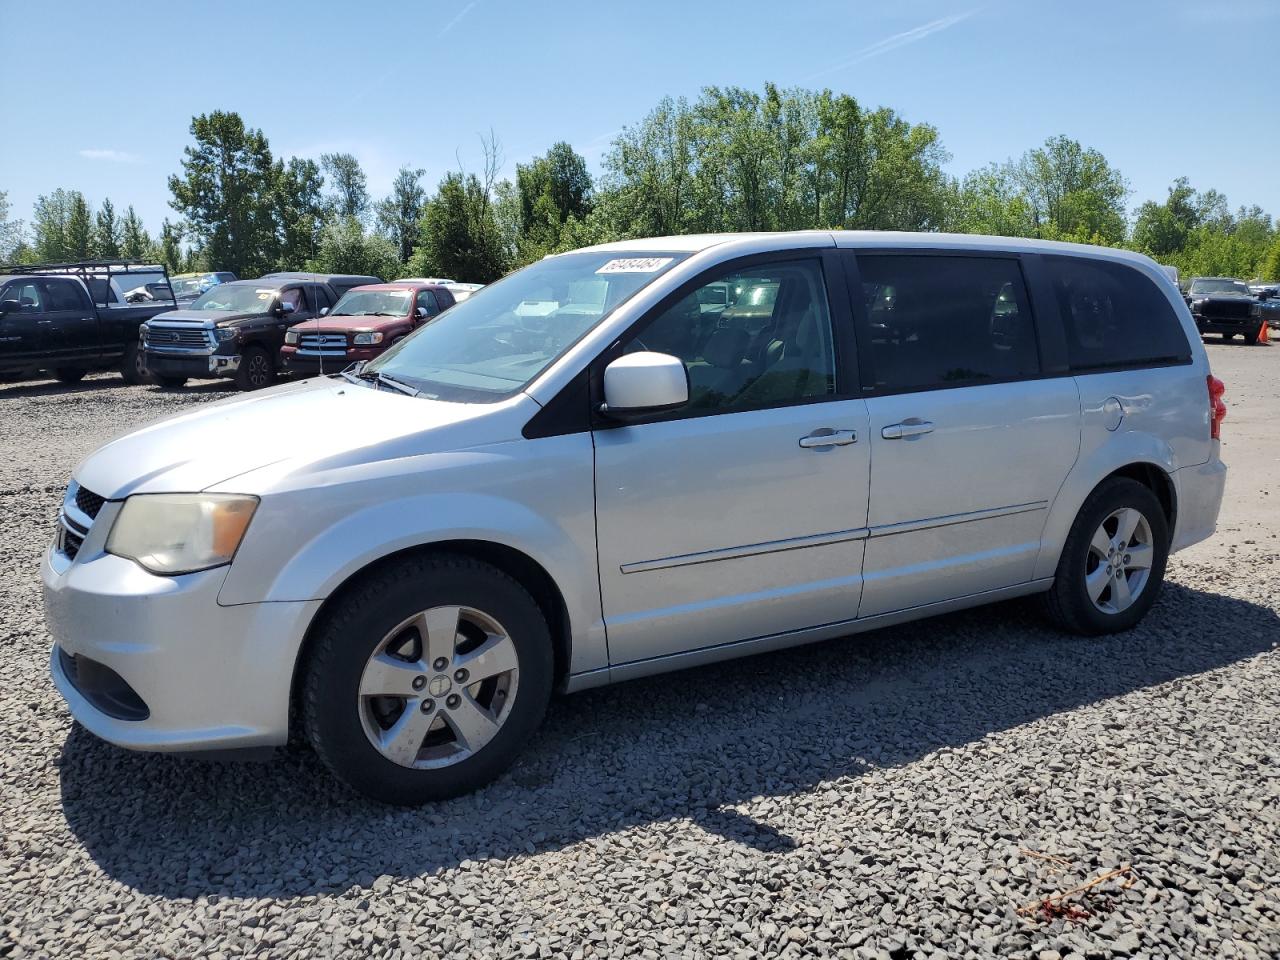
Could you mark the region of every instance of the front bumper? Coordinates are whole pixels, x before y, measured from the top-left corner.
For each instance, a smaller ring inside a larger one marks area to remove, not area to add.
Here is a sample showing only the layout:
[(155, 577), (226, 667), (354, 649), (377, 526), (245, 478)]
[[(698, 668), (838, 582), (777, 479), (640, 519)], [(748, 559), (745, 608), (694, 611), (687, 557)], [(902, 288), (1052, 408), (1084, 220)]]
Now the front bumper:
[[(104, 508), (74, 562), (49, 547), (41, 564), (46, 618), (54, 643), (51, 661), (52, 678), (75, 718), (94, 735), (125, 748), (150, 751), (199, 751), (275, 746), (287, 741), (291, 684), (297, 653), (320, 601), (280, 602), (220, 606), (216, 600), (228, 567), (177, 577), (155, 577), (131, 561), (101, 552), (114, 511)], [(114, 673), (145, 706), (145, 711), (118, 710), (95, 689), (80, 689), (68, 671), (69, 658)]]
[(1231, 318), (1203, 318), (1196, 315), (1195, 322), (1199, 333), (1252, 335), (1259, 330), (1263, 322), (1261, 317), (1252, 317), (1239, 319)]
[[(321, 357), (304, 352), (293, 346), (285, 346), (279, 351), (280, 370), (283, 375), (300, 378), (314, 376), (321, 373)], [(357, 362), (371, 360), (381, 355), (385, 348), (381, 345), (368, 347), (352, 347), (347, 349), (343, 356), (331, 356), (327, 355), (323, 357), (323, 372), (327, 374), (338, 372)]]
[(170, 353), (160, 353), (147, 350), (145, 356), (147, 369), (149, 373), (161, 376), (175, 376), (199, 379), (234, 376), (239, 368), (241, 357), (237, 355), (207, 354), (185, 355)]

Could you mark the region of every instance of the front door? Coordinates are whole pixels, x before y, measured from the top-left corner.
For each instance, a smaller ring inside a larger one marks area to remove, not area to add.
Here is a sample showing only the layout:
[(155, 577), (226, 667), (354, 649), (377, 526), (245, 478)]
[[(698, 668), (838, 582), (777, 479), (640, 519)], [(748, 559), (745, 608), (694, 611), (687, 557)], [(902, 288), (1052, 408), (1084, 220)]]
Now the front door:
[(0, 369), (8, 371), (25, 371), (43, 365), (49, 351), (55, 347), (47, 311), (46, 296), (42, 283), (37, 280), (17, 280), (9, 283), (0, 290), (0, 299), (6, 303), (6, 310), (0, 317)]
[(872, 467), (861, 617), (872, 616), (1020, 584), (1031, 579), (1047, 511), (1078, 454), (1080, 413), (1077, 386), (1069, 376), (1042, 378), (1035, 325), (1017, 256), (859, 255), (852, 272), (862, 295), (856, 309), (863, 385), (868, 396), (870, 448)]
[(91, 366), (98, 360), (101, 352), (97, 314), (83, 286), (74, 279), (49, 278), (43, 281), (46, 297), (48, 333), (50, 340), (50, 366)]
[[(617, 665), (855, 618), (859, 602), (870, 462), (865, 401), (847, 395), (849, 385), (837, 361), (850, 352), (831, 316), (848, 303), (834, 255), (808, 254), (809, 259), (788, 259), (712, 271), (657, 310), (619, 349), (656, 351), (680, 357), (689, 373), (689, 406), (657, 422), (597, 429), (594, 434), (600, 581), (611, 663)], [(829, 297), (826, 279), (838, 277)]]

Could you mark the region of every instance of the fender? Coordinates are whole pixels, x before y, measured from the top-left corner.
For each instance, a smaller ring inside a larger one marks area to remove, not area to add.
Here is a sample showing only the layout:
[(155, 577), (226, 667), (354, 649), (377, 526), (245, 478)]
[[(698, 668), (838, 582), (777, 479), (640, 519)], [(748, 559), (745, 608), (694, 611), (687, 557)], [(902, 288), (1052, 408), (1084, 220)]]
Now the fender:
[[(345, 581), (374, 562), (403, 550), (453, 540), (484, 541), (517, 550), (539, 564), (557, 584), (566, 605), (573, 651), (572, 672), (595, 669), (608, 663), (597, 576), (594, 513), (594, 471), (590, 436), (583, 434), (520, 442), (519, 483), (512, 480), (506, 443), (475, 451), (429, 455), (334, 471), (310, 489), (287, 489), (265, 495), (217, 599), (220, 605), (326, 599)], [(299, 533), (298, 518), (306, 518), (304, 541)], [(374, 479), (370, 471), (386, 471)]]
[(1064, 543), (1084, 501), (1103, 479), (1120, 468), (1137, 463), (1156, 465), (1171, 479), (1177, 466), (1172, 448), (1163, 440), (1149, 433), (1120, 430), (1106, 436), (1105, 441), (1090, 451), (1084, 451), (1064, 481), (1046, 517), (1033, 579), (1050, 578), (1054, 576)]

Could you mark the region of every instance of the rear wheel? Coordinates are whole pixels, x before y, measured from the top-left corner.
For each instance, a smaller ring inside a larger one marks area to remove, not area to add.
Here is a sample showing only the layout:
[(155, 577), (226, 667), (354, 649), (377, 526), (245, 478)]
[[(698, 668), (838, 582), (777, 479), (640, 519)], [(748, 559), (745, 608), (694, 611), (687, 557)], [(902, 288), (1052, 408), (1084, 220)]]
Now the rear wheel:
[(303, 716), (307, 737), (324, 763), (349, 786), (381, 802), (412, 805), (469, 792), (491, 781), (508, 767), (543, 717), (552, 689), (553, 663), (549, 632), (540, 608), (518, 583), (494, 567), (465, 557), (439, 555), (408, 560), (372, 577), (338, 602), (320, 627), (306, 665), (303, 686)]
[(242, 354), (240, 365), (236, 374), (236, 382), (239, 389), (247, 391), (261, 389), (270, 385), (274, 382), (276, 374), (275, 365), (269, 352), (260, 346), (249, 346)]
[(1064, 629), (1084, 635), (1098, 635), (1131, 629), (1144, 617), (1158, 595), (1167, 562), (1169, 535), (1167, 523), (1161, 504), (1149, 487), (1129, 478), (1117, 477), (1105, 481), (1087, 498), (1067, 538), (1046, 604), (1052, 617)]
[(140, 349), (140, 345), (135, 341), (127, 345), (121, 360), (120, 369), (121, 376), (127, 384), (136, 385), (144, 383), (147, 379), (147, 370), (145, 360), (145, 353)]
[(64, 384), (70, 384), (78, 382), (83, 379), (87, 371), (82, 368), (56, 368), (54, 372), (55, 379)]

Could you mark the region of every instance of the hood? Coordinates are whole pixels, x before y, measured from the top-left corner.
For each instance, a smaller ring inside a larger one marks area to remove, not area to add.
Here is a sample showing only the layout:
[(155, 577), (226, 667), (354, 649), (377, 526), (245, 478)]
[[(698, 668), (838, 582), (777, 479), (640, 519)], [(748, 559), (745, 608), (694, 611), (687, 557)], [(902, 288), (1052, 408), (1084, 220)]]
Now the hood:
[(300, 332), (313, 331), (349, 331), (355, 329), (379, 330), (395, 326), (404, 326), (410, 323), (410, 317), (402, 315), (393, 317), (372, 315), (334, 315), (330, 314), (317, 320), (313, 319), (303, 320), (295, 326)]
[[(73, 476), (82, 486), (108, 499), (119, 499), (134, 493), (197, 492), (270, 465), (272, 478), (293, 477), (408, 456), (472, 447), (515, 437), (538, 405), (525, 394), (496, 404), (447, 403), (374, 388), (339, 378), (316, 378), (206, 405), (122, 436), (93, 453), (76, 468)], [(264, 493), (248, 481), (234, 492)]]
[(157, 321), (203, 323), (223, 324), (248, 318), (262, 316), (262, 312), (230, 313), (222, 311), (179, 309), (159, 314), (152, 318)]
[(1252, 301), (1256, 299), (1254, 295), (1237, 292), (1214, 292), (1212, 293), (1194, 293), (1188, 294), (1189, 298), (1196, 301), (1203, 300), (1229, 300), (1236, 301), (1241, 300)]

